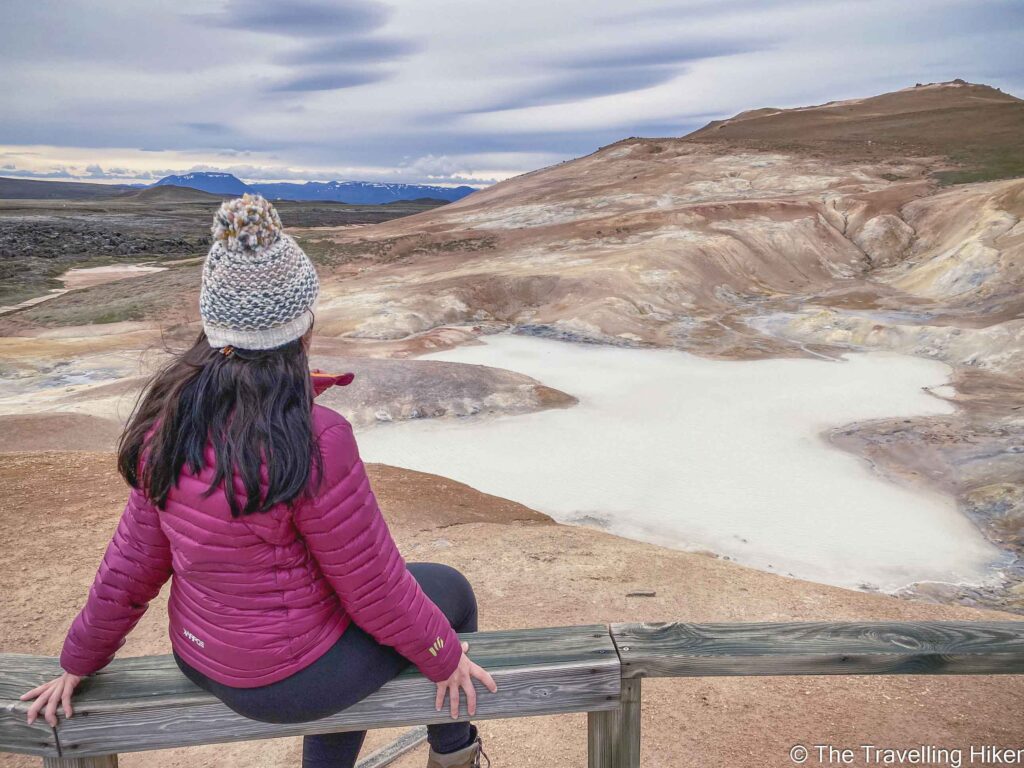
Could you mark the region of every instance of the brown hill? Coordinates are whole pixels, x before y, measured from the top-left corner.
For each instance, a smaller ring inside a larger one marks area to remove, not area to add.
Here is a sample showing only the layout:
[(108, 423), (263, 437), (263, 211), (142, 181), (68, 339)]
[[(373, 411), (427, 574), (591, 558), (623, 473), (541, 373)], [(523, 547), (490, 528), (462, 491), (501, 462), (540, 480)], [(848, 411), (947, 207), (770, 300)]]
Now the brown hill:
[(134, 190), (131, 186), (80, 182), (68, 182), (0, 177), (0, 199), (16, 200), (25, 199), (50, 200), (58, 199), (75, 200), (88, 200), (112, 198)]
[(224, 199), (224, 197), (196, 189), (171, 185), (161, 185), (147, 188), (124, 195), (121, 199), (143, 202), (147, 201), (172, 202), (201, 202), (217, 203)]
[(847, 100), (794, 109), (765, 108), (741, 113), (730, 119), (713, 122), (686, 137), (688, 141), (720, 143), (777, 151), (803, 151), (847, 159), (880, 160), (891, 157), (935, 156), (948, 158), (959, 167), (937, 173), (943, 182), (981, 181), (1024, 175), (1024, 101), (989, 86), (956, 81), (916, 86), (869, 98)]

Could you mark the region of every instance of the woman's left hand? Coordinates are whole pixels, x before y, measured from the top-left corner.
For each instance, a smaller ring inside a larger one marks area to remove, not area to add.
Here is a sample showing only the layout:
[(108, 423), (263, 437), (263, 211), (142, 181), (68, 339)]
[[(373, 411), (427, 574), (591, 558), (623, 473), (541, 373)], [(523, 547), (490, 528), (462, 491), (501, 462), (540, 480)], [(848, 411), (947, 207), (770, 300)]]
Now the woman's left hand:
[(82, 677), (65, 672), (62, 676), (41, 685), (21, 695), (20, 700), (25, 700), (38, 697), (29, 708), (27, 718), (28, 724), (32, 724), (40, 711), (45, 705), (44, 719), (54, 728), (57, 724), (57, 708), (62, 703), (65, 716), (69, 718), (72, 716), (71, 698), (75, 689), (82, 679)]

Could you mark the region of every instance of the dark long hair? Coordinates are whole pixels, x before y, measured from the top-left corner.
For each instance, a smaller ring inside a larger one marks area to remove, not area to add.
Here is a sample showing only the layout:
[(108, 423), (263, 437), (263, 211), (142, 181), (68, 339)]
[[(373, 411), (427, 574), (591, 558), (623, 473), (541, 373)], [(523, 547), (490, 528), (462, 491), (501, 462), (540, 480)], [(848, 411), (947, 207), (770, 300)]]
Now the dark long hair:
[[(161, 510), (165, 509), (168, 493), (176, 484), (183, 465), (194, 475), (205, 465), (204, 452), (209, 441), (215, 453), (215, 475), (202, 497), (209, 497), (222, 484), (233, 516), (266, 511), (282, 501), (291, 505), (308, 493), (314, 464), (316, 479), (322, 474), (322, 461), (312, 425), (313, 393), (306, 351), (301, 338), (270, 350), (235, 349), (229, 357), (210, 345), (202, 330), (191, 348), (171, 360), (148, 381), (133, 410), (118, 443), (118, 470), (130, 485), (141, 490)], [(233, 478), (240, 476), (246, 492), (244, 507), (238, 500)], [(261, 490), (261, 466), (265, 463), (269, 482), (265, 495)], [(138, 470), (140, 457), (144, 458), (141, 475)], [(156, 423), (156, 427), (147, 441), (146, 434)]]

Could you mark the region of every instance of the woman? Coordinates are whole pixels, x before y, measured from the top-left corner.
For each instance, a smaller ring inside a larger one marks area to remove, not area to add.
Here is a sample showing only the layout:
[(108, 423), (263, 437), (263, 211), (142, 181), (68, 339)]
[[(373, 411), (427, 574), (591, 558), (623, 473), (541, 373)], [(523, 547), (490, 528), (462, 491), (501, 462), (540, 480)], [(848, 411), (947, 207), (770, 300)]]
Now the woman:
[[(166, 581), (174, 574), (168, 604), (172, 652), (183, 673), (241, 715), (270, 723), (300, 722), (328, 716), (367, 696), (412, 663), (437, 686), (435, 709), (440, 711), (447, 693), (452, 721), (428, 726), (430, 768), (478, 767), (483, 746), (475, 725), (459, 720), (460, 691), (465, 691), (469, 716), (475, 715), (474, 677), (496, 692), (492, 676), (469, 659), (457, 634), (477, 631), (476, 600), (471, 586), (458, 570), (437, 563), (404, 563), (377, 505), (348, 420), (313, 400), (328, 386), (349, 384), (352, 373), (335, 376), (310, 371), (307, 359), (319, 282), (312, 263), (282, 227), (273, 205), (257, 195), (224, 202), (213, 221), (214, 240), (204, 264), (200, 302), (203, 329), (193, 347), (158, 371), (138, 401), (119, 443), (119, 469), (132, 490), (84, 606), (69, 628), (59, 660), (65, 674), (22, 695), (31, 700), (29, 724), (45, 706), (45, 720), (56, 726), (58, 705), (72, 717), (71, 696), (81, 679), (107, 665)], [(304, 736), (303, 767), (354, 766), (366, 731)]]

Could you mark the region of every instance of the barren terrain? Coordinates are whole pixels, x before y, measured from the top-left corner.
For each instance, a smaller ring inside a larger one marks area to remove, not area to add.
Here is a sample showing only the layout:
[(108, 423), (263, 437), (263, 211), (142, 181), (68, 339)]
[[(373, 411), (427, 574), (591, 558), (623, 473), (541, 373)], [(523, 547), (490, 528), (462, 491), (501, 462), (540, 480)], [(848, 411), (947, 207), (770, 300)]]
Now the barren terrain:
[[(143, 261), (174, 267), (180, 260), (202, 255), (208, 245), (210, 219), (223, 198), (202, 191), (172, 186), (153, 187), (139, 191), (103, 185), (32, 181), (0, 178), (0, 306), (0, 310), (44, 294), (49, 290), (68, 286), (59, 276), (71, 268), (117, 267)], [(380, 205), (353, 205), (323, 202), (280, 202), (276, 205), (294, 226), (345, 226), (380, 222), (436, 207), (437, 201), (419, 200)], [(70, 199), (55, 199), (50, 188), (75, 196)], [(40, 194), (40, 199), (24, 198), (24, 194)], [(102, 315), (92, 322), (112, 322)]]
[[(406, 560), (444, 562), (463, 570), (474, 586), (480, 606), (480, 630), (620, 621), (952, 620), (1013, 619), (1008, 614), (851, 591), (773, 575), (715, 558), (622, 539), (591, 528), (562, 526), (529, 509), (436, 476), (372, 464), (368, 466), (372, 486)], [(907, 747), (925, 744), (965, 749), (974, 743), (1018, 746), (1024, 727), (1024, 688), (1019, 677), (947, 676), (825, 677), (644, 680), (642, 761), (651, 768), (696, 768), (700, 766), (792, 766), (787, 753), (794, 743)], [(125, 490), (110, 453), (7, 453), (0, 464), (0, 546), (9, 565), (0, 575), (4, 597), (0, 645), (4, 651), (57, 654), (68, 625), (81, 605), (124, 504)], [(486, 749), (495, 766), (580, 766), (586, 764), (586, 716), (575, 714), (480, 723)], [(128, 754), (119, 759), (124, 768), (277, 768), (298, 764), (302, 740), (292, 738)], [(165, 586), (120, 653), (125, 656), (169, 653)], [(364, 755), (401, 733), (390, 729), (369, 734)], [(425, 745), (395, 763), (396, 768), (423, 766)], [(12, 768), (36, 767), (39, 758), (5, 755), (1, 761)], [(628, 597), (626, 593), (651, 591), (654, 597)]]

